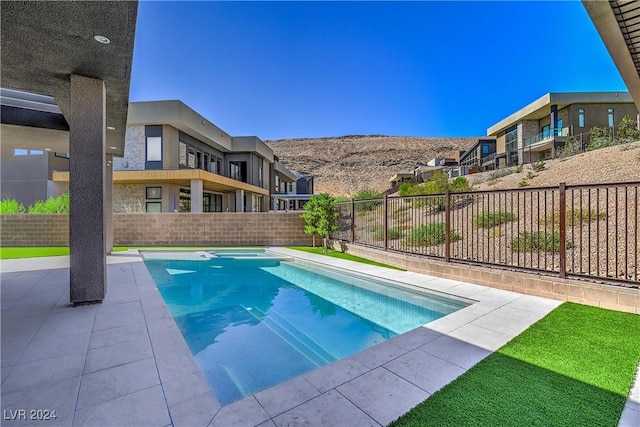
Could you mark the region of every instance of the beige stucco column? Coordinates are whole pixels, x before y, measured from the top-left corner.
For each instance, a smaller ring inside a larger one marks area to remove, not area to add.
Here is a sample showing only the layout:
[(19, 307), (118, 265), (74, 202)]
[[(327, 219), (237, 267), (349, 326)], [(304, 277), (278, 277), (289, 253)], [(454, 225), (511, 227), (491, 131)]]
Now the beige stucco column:
[(201, 213), (203, 209), (203, 181), (199, 179), (191, 179), (190, 189), (191, 193), (191, 213)]
[(244, 190), (240, 189), (236, 189), (236, 212), (243, 212), (245, 211), (244, 200)]

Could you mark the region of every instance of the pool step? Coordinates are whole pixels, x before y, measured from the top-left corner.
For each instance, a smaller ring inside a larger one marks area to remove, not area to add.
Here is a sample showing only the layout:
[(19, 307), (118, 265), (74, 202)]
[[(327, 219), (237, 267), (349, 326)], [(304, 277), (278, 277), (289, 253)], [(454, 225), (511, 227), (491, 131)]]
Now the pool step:
[(319, 344), (280, 315), (271, 309), (267, 314), (256, 307), (250, 309), (243, 306), (247, 312), (251, 314), (259, 320), (264, 325), (270, 329), (277, 335), (312, 362), (319, 367), (337, 360), (337, 358), (328, 352)]

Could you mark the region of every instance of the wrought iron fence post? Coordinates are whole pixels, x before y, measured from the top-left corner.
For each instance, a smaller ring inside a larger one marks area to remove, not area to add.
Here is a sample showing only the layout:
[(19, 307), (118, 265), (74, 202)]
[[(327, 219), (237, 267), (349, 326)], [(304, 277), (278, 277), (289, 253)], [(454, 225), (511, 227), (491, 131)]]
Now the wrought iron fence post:
[(450, 238), (451, 231), (450, 216), (450, 194), (448, 190), (445, 194), (445, 261), (448, 262), (450, 261), (450, 243), (451, 245)]
[(384, 208), (383, 212), (384, 218), (384, 250), (386, 251), (388, 248), (388, 196), (386, 193), (384, 196)]
[(354, 199), (351, 199), (351, 243), (355, 243), (355, 203)]
[(560, 278), (566, 278), (566, 183), (560, 183), (559, 186), (559, 252), (559, 266)]

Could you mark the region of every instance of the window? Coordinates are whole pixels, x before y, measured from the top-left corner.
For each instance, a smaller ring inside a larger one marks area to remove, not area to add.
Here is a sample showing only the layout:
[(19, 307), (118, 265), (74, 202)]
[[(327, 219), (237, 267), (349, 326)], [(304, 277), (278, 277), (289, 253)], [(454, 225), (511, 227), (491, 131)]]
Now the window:
[(160, 187), (146, 187), (146, 199), (161, 199), (162, 197), (162, 188)]
[(542, 129), (542, 139), (545, 139), (551, 136), (550, 125), (544, 125)]
[(194, 153), (189, 153), (188, 156), (188, 162), (187, 166), (190, 168), (195, 168), (196, 166), (195, 167), (196, 158)]
[(579, 108), (578, 111), (578, 126), (581, 127), (585, 127), (585, 112), (584, 108)]
[(14, 149), (14, 156), (26, 156), (29, 154), (27, 149), (16, 149), (18, 148)]
[(149, 213), (161, 213), (162, 211), (162, 203), (160, 202), (146, 202), (146, 212)]
[(203, 196), (203, 212), (222, 212), (222, 194), (204, 193)]
[(258, 169), (258, 185), (259, 187), (263, 187), (263, 167), (261, 164)]
[(191, 203), (190, 190), (181, 188), (179, 193), (179, 197), (180, 201), (179, 204), (179, 212), (190, 212), (191, 210)]
[(487, 145), (482, 145), (482, 154), (489, 154), (490, 147)]
[(614, 110), (613, 108), (609, 108), (608, 111), (608, 126), (610, 127), (614, 127)]
[(506, 151), (513, 151), (517, 150), (517, 143), (518, 135), (517, 126), (516, 128), (515, 126), (511, 128), (506, 130), (505, 137)]
[(146, 161), (162, 161), (162, 137), (147, 137), (146, 144)]
[(230, 165), (230, 178), (243, 182), (247, 182), (246, 169), (247, 169), (246, 162), (242, 161), (237, 161), (235, 162), (230, 162), (229, 167)]
[(262, 196), (260, 195), (253, 195), (253, 212), (262, 212)]
[(557, 122), (557, 136), (563, 136), (563, 119), (558, 119)]

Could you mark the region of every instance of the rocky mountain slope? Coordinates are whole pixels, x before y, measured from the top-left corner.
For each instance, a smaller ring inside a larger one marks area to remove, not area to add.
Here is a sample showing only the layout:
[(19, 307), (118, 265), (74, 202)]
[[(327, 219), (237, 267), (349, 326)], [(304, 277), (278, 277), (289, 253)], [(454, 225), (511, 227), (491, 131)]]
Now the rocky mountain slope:
[(427, 138), (372, 135), (366, 136), (354, 135), (348, 136), (325, 138), (275, 140), (266, 142), (286, 167), (304, 174), (314, 174), (315, 192), (326, 192), (336, 196), (350, 196), (365, 188), (386, 189), (389, 185), (389, 180), (395, 173), (412, 171), (417, 162), (423, 164), (435, 157), (451, 157), (457, 150), (465, 150), (479, 138)]

